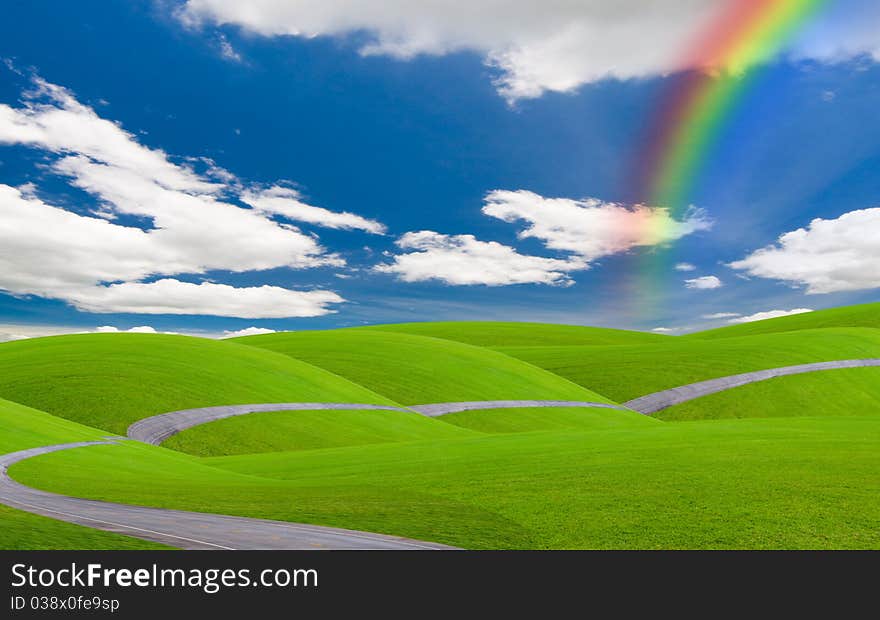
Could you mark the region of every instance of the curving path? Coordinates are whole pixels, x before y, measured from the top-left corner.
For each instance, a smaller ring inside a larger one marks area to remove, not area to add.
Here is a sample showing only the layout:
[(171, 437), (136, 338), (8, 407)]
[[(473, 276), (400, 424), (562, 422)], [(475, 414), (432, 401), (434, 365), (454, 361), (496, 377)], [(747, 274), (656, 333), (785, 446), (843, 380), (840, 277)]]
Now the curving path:
[(496, 400), (494, 401), (477, 401), (442, 403), (410, 406), (409, 409), (428, 417), (436, 417), (452, 413), (470, 410), (516, 408), (543, 408), (580, 407), (622, 409), (627, 408), (620, 405), (605, 403), (582, 401), (521, 400)]
[(172, 436), (189, 428), (217, 420), (259, 412), (306, 410), (381, 410), (408, 411), (397, 407), (370, 404), (334, 403), (276, 403), (274, 404), (253, 404), (209, 407), (176, 411), (145, 418), (134, 423), (127, 428), (127, 436), (132, 439), (155, 445), (159, 445)]
[(768, 369), (728, 376), (694, 383), (646, 395), (623, 403), (625, 407), (649, 415), (672, 406), (707, 395), (745, 385), (777, 377), (829, 370), (864, 367), (880, 367), (880, 359), (870, 359), (845, 360), (804, 364)]
[(237, 549), (298, 550), (332, 549), (339, 550), (441, 550), (454, 548), (440, 544), (365, 532), (296, 523), (120, 504), (70, 497), (30, 488), (12, 480), (6, 472), (10, 465), (32, 457), (57, 451), (97, 445), (116, 445), (114, 440), (63, 444), (36, 448), (0, 455), (0, 503), (24, 511), (80, 525), (135, 537), (189, 550), (233, 550)]
[(306, 410), (384, 410), (413, 412), (429, 417), (436, 417), (451, 413), (468, 410), (531, 407), (593, 407), (619, 409), (626, 409), (621, 405), (603, 403), (579, 401), (494, 400), (496, 401), (474, 401), (418, 405), (404, 408), (367, 404), (337, 403), (286, 403), (237, 405), (201, 408), (176, 411), (145, 418), (134, 423), (127, 430), (128, 438), (155, 445), (159, 445), (172, 436), (184, 430), (203, 424), (227, 418), (259, 412)]

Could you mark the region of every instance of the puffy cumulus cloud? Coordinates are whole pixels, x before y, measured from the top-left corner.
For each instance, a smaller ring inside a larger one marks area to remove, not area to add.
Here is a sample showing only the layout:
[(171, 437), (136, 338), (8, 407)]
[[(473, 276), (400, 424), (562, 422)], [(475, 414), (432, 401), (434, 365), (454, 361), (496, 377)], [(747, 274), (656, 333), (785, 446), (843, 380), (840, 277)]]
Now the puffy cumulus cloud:
[(256, 191), (249, 191), (242, 194), (241, 199), (258, 211), (266, 214), (279, 215), (288, 219), (336, 229), (359, 230), (374, 234), (384, 234), (387, 230), (386, 226), (379, 222), (348, 212), (334, 212), (320, 207), (316, 207), (303, 202), (301, 194), (293, 188), (274, 186), (264, 190)]
[(315, 317), (333, 312), (329, 305), (345, 302), (343, 298), (329, 290), (297, 291), (269, 285), (237, 288), (229, 285), (206, 282), (195, 284), (169, 278), (147, 283), (130, 282), (88, 288), (71, 294), (69, 300), (77, 309), (94, 313), (124, 313), (190, 315), (205, 314), (228, 317), (251, 318)]
[(760, 312), (750, 315), (733, 318), (728, 321), (730, 323), (746, 323), (763, 320), (812, 312), (814, 310), (807, 308), (798, 308), (790, 310), (775, 310)]
[(775, 244), (758, 250), (741, 260), (733, 262), (729, 266), (752, 276), (780, 280), (799, 286), (805, 286), (807, 294), (817, 294), (880, 288), (880, 207), (848, 212), (836, 219), (815, 219), (806, 227), (781, 235)]
[(674, 267), (675, 271), (686, 272), (696, 271), (696, 266), (690, 263), (683, 262), (677, 263)]
[[(368, 38), (361, 51), (365, 54), (382, 54), (404, 59), (420, 54), (443, 54), (463, 50), (475, 51), (500, 71), (496, 87), (509, 99), (536, 97), (547, 91), (567, 92), (584, 84), (607, 78), (628, 78), (662, 74), (698, 64), (711, 64), (718, 59), (688, 58), (687, 49), (708, 26), (722, 19), (727, 3), (716, 0), (666, 0), (657, 3), (640, 0), (488, 0), (415, 2), (411, 0), (388, 0), (378, 3), (367, 0), (252, 0), (243, 3), (224, 0), (188, 0), (179, 14), (186, 23), (233, 24), (264, 36), (288, 35), (306, 37), (368, 32)], [(794, 51), (798, 55), (811, 58), (833, 59), (880, 51), (880, 36), (875, 26), (880, 9), (869, 7), (834, 13), (834, 33), (818, 30)]]
[(716, 289), (722, 287), (723, 285), (722, 281), (717, 277), (713, 275), (708, 276), (704, 276), (685, 280), (685, 287), (689, 289), (706, 290)]
[[(241, 189), (236, 177), (214, 165), (202, 176), (189, 166), (173, 162), (165, 152), (141, 145), (132, 134), (78, 102), (68, 90), (38, 79), (20, 108), (0, 104), (0, 144), (37, 148), (53, 154), (49, 169), (100, 200), (100, 207), (94, 218), (42, 201), (33, 186), (18, 188), (0, 184), (0, 290), (16, 295), (34, 295), (65, 300), (81, 309), (127, 307), (126, 313), (143, 311), (121, 298), (130, 291), (157, 290), (157, 285), (134, 286), (149, 277), (205, 273), (209, 271), (247, 272), (284, 267), (295, 269), (345, 265), (340, 257), (325, 250), (314, 237), (289, 224), (274, 221), (269, 214), (232, 203), (227, 196)], [(287, 316), (313, 316), (328, 311), (326, 304), (342, 300), (332, 292), (276, 292), (280, 307), (294, 313)], [(224, 302), (215, 305), (207, 287), (177, 308), (172, 302), (168, 308), (175, 313), (211, 314), (214, 308), (230, 310), (230, 297), (240, 291), (243, 299), (254, 298), (253, 289), (224, 289)], [(121, 216), (132, 216), (147, 223), (142, 227), (117, 224)], [(200, 299), (213, 302), (200, 310), (195, 304)], [(239, 316), (252, 316), (243, 309), (237, 310)], [(265, 314), (265, 308), (253, 312)]]
[(158, 333), (156, 329), (150, 326), (136, 326), (126, 330), (121, 330), (114, 326), (100, 326), (93, 330), (97, 333), (118, 333), (122, 332), (131, 333), (145, 333), (154, 334)]
[(222, 338), (231, 338), (276, 333), (276, 331), (271, 329), (251, 326), (240, 330), (230, 331), (228, 330), (223, 332)]
[(414, 250), (393, 257), (393, 263), (375, 266), (375, 271), (397, 275), (402, 281), (413, 282), (436, 280), (453, 285), (478, 285), (497, 286), (528, 283), (535, 284), (566, 285), (572, 284), (567, 272), (587, 268), (587, 264), (579, 259), (555, 259), (520, 254), (514, 248), (495, 242), (478, 241), (473, 235), (446, 235), (431, 231), (408, 232), (396, 242), (402, 250)]
[(676, 220), (667, 209), (638, 205), (629, 207), (615, 203), (608, 203), (595, 199), (576, 200), (564, 198), (546, 198), (533, 192), (522, 190), (516, 191), (496, 190), (486, 196), (483, 213), (509, 223), (524, 221), (528, 226), (518, 234), (520, 238), (535, 238), (540, 240), (550, 249), (569, 252), (589, 261), (602, 257), (627, 251), (636, 247), (664, 244), (696, 232), (710, 229), (712, 223), (701, 210), (692, 209), (680, 220)]

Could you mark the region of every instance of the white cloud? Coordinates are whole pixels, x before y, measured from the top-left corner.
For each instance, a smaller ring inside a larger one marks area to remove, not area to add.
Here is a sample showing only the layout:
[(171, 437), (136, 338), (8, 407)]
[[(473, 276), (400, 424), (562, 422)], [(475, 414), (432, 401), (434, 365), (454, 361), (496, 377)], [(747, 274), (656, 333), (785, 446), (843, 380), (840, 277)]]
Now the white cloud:
[(109, 325), (104, 325), (89, 329), (78, 326), (36, 325), (6, 325), (0, 324), (0, 342), (7, 341), (62, 335), (101, 333), (120, 333), (175, 334), (179, 332), (165, 331), (160, 332), (151, 326), (145, 325), (124, 329)]
[[(66, 300), (80, 309), (126, 307), (130, 313), (142, 310), (122, 300), (124, 292), (142, 290), (134, 284), (149, 277), (222, 271), (244, 272), (286, 267), (295, 269), (345, 265), (341, 257), (326, 252), (314, 237), (288, 224), (277, 223), (263, 213), (228, 202), (223, 195), (239, 185), (229, 173), (212, 165), (206, 178), (185, 165), (173, 163), (164, 152), (141, 145), (134, 136), (77, 101), (67, 90), (38, 79), (35, 90), (18, 109), (0, 103), (0, 144), (17, 144), (41, 149), (57, 155), (50, 169), (102, 201), (96, 217), (88, 217), (42, 201), (33, 186), (18, 188), (0, 184), (0, 289), (15, 295), (35, 295)], [(280, 308), (302, 313), (288, 316), (313, 316), (341, 298), (330, 292), (287, 290)], [(173, 313), (210, 314), (215, 307), (229, 313), (229, 299), (217, 306), (206, 288), (178, 308), (168, 306)], [(116, 224), (120, 216), (134, 216), (147, 222), (146, 228)], [(244, 299), (252, 289), (229, 289), (227, 296), (238, 290)], [(210, 303), (200, 310), (195, 304), (200, 298)], [(156, 285), (141, 285), (155, 291)]]
[[(734, 5), (713, 0), (665, 0), (657, 3), (640, 0), (545, 0), (541, 3), (534, 0), (437, 0), (431, 1), (389, 0), (379, 3), (363, 0), (252, 0), (243, 3), (224, 0), (188, 0), (180, 15), (188, 25), (206, 21), (218, 24), (233, 24), (264, 36), (292, 35), (306, 38), (368, 32), (370, 36), (360, 51), (364, 54), (382, 54), (405, 60), (419, 54), (445, 54), (461, 50), (476, 51), (501, 72), (496, 85), (507, 98), (537, 97), (545, 91), (567, 92), (583, 84), (607, 78), (628, 78), (663, 74), (698, 64), (717, 64), (717, 59), (687, 57), (697, 35), (724, 18), (725, 7)], [(880, 7), (836, 11), (831, 19), (823, 15), (823, 29), (819, 29), (794, 51), (799, 56), (835, 60), (869, 52), (880, 57), (880, 38), (876, 27)], [(746, 62), (762, 61), (768, 50), (757, 47)]]
[(734, 323), (745, 323), (763, 320), (812, 312), (814, 310), (807, 308), (796, 308), (798, 309), (787, 310), (775, 310), (760, 312), (750, 315), (731, 319), (727, 322)]
[(226, 36), (221, 33), (218, 37), (218, 42), (221, 56), (227, 60), (239, 63), (243, 61), (242, 57), (234, 48), (229, 41)]
[(260, 328), (252, 326), (244, 329), (233, 331), (224, 331), (222, 338), (231, 338), (276, 333), (276, 331), (268, 328)]
[(566, 274), (570, 271), (587, 268), (587, 263), (578, 259), (554, 259), (519, 254), (515, 249), (496, 242), (486, 242), (478, 240), (472, 235), (446, 235), (431, 231), (408, 232), (396, 242), (401, 249), (414, 251), (393, 256), (393, 263), (380, 265), (374, 268), (378, 272), (396, 274), (402, 281), (413, 282), (437, 280), (453, 285), (482, 285), (495, 286), (530, 283), (537, 284), (568, 285), (572, 282)]
[(880, 207), (847, 212), (835, 220), (815, 219), (807, 227), (783, 234), (775, 244), (756, 251), (740, 261), (730, 263), (730, 267), (744, 271), (752, 276), (780, 280), (806, 287), (807, 294), (817, 294), (880, 288)]
[(614, 203), (608, 203), (595, 199), (574, 200), (565, 198), (547, 198), (526, 190), (512, 191), (497, 190), (489, 193), (482, 211), (488, 215), (510, 223), (523, 220), (529, 225), (518, 234), (520, 238), (538, 238), (550, 249), (573, 253), (587, 261), (622, 252), (641, 246), (653, 246), (670, 242), (695, 232), (710, 229), (711, 223), (702, 211), (692, 208), (681, 221), (674, 219), (667, 209), (637, 205), (630, 207)]
[(702, 315), (701, 318), (709, 320), (715, 320), (729, 318), (738, 317), (742, 316), (738, 313), (728, 312), (721, 312), (717, 313)]
[(696, 271), (696, 266), (690, 263), (683, 262), (677, 263), (674, 267), (675, 271), (686, 272)]
[(129, 333), (147, 333), (154, 334), (158, 333), (152, 326), (139, 326), (133, 327), (127, 330), (121, 330), (114, 326), (100, 326), (93, 330), (97, 333), (119, 333), (123, 331)]
[(124, 283), (88, 288), (70, 295), (70, 302), (79, 310), (95, 313), (182, 314), (190, 315), (203, 314), (228, 317), (257, 318), (315, 317), (333, 312), (329, 305), (341, 303), (346, 300), (335, 293), (327, 291), (296, 291), (274, 286), (264, 286), (237, 288), (229, 285), (204, 282), (197, 284), (183, 282), (173, 279), (164, 279), (149, 283)]
[(651, 330), (652, 332), (659, 333), (670, 333), (676, 330), (672, 329), (674, 328), (660, 327), (656, 327)]
[(292, 220), (300, 221), (335, 229), (361, 230), (374, 234), (384, 234), (387, 229), (382, 223), (348, 212), (336, 212), (304, 203), (299, 192), (291, 188), (275, 186), (261, 191), (251, 191), (242, 193), (241, 200), (261, 213), (279, 215)]
[(708, 290), (720, 288), (724, 285), (719, 278), (713, 275), (705, 276), (685, 280), (685, 287), (689, 289)]

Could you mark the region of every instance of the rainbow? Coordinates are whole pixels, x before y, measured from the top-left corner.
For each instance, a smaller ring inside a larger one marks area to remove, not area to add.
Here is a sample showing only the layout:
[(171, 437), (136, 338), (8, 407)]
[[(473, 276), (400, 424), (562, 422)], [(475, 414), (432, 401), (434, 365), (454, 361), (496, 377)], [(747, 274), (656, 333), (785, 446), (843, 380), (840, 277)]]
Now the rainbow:
[[(628, 194), (633, 198), (632, 202), (667, 208), (673, 216), (681, 216), (689, 206), (691, 195), (714, 145), (718, 141), (727, 121), (752, 88), (756, 67), (775, 56), (828, 0), (727, 0), (706, 30), (700, 33), (680, 62), (681, 69), (662, 99), (657, 113), (649, 122), (648, 134), (640, 146)], [(646, 239), (655, 238), (664, 231), (650, 230), (655, 224), (648, 223), (642, 233)], [(657, 276), (657, 260), (651, 259), (651, 276)]]

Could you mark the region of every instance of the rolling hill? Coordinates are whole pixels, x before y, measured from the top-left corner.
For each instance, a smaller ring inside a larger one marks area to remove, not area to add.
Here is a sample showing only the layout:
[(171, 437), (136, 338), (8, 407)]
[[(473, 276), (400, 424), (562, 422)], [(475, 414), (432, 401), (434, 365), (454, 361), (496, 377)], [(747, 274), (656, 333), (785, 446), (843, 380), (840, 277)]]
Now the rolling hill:
[(124, 434), (129, 424), (143, 417), (180, 409), (217, 405), (271, 402), (350, 402), (394, 405), (388, 399), (342, 378), (290, 357), (230, 342), (180, 336), (145, 334), (90, 334), (32, 339), (0, 344), (0, 396), (53, 414), (112, 432)]
[(859, 327), (880, 328), (880, 303), (864, 304), (840, 307), (783, 317), (733, 325), (682, 336), (690, 339), (713, 339), (811, 329), (834, 327)]
[(598, 345), (659, 343), (670, 338), (661, 334), (605, 328), (552, 324), (504, 322), (431, 322), (379, 325), (356, 329), (402, 333), (439, 338), (485, 347), (548, 345)]
[(239, 338), (236, 342), (281, 353), (327, 370), (405, 405), (461, 401), (507, 399), (543, 399), (611, 402), (607, 398), (551, 373), (498, 352), (479, 347), (437, 338), (401, 333), (360, 329), (342, 329), (329, 331), (281, 333)]

